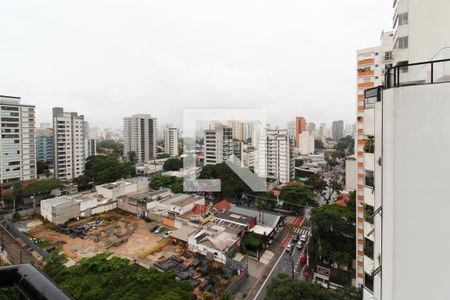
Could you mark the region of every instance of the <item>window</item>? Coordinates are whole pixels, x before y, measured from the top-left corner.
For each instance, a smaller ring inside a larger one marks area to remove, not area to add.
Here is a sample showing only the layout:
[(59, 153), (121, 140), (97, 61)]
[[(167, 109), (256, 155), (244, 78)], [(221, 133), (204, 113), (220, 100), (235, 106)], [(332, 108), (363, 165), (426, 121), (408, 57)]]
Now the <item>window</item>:
[(395, 48), (400, 49), (407, 49), (408, 47), (408, 36), (404, 36), (406, 37), (402, 37), (398, 38), (395, 44)]
[(384, 53), (384, 60), (387, 61), (391, 60), (393, 59), (393, 55), (392, 51), (388, 51)]
[(398, 24), (400, 25), (404, 25), (408, 24), (408, 12), (403, 13), (399, 14), (398, 19)]

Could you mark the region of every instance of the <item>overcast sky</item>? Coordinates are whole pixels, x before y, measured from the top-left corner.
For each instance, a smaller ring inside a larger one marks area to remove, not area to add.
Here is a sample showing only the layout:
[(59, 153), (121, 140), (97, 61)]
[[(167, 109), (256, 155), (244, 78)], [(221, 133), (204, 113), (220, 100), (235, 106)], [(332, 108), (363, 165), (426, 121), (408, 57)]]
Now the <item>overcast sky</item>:
[(175, 0), (115, 1), (111, 0), (35, 1), (2, 0), (0, 4), (0, 94), (20, 96), (25, 104), (36, 104), (37, 122), (51, 121), (51, 108), (57, 106), (84, 114), (92, 126), (122, 128), (122, 117), (137, 113), (148, 113), (157, 117), (159, 124), (181, 125), (182, 109), (192, 107), (244, 107), (268, 108), (270, 124), (283, 125), (298, 115), (317, 123), (341, 119), (348, 123), (355, 121), (355, 103), (356, 49), (377, 45), (382, 30), (391, 28), (392, 0), (323, 0), (319, 1), (289, 0), (256, 1), (238, 0), (217, 1)]

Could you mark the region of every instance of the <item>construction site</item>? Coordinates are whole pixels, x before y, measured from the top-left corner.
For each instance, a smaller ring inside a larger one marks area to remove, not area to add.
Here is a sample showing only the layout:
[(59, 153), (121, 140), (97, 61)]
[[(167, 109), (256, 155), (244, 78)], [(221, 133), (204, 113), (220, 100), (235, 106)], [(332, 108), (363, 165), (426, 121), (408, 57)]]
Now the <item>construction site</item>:
[[(85, 257), (92, 257), (99, 253), (107, 251), (113, 253), (114, 255), (135, 260), (139, 259), (146, 263), (152, 264), (160, 255), (169, 256), (175, 253), (174, 246), (169, 243), (169, 239), (160, 234), (156, 234), (149, 231), (150, 224), (134, 215), (117, 209), (105, 213), (83, 219), (66, 222), (64, 225), (56, 225), (46, 222), (32, 228), (26, 233), (30, 238), (44, 244), (47, 251), (51, 251), (59, 247), (67, 256), (71, 261), (76, 262)], [(29, 218), (28, 222), (35, 222), (37, 221)]]

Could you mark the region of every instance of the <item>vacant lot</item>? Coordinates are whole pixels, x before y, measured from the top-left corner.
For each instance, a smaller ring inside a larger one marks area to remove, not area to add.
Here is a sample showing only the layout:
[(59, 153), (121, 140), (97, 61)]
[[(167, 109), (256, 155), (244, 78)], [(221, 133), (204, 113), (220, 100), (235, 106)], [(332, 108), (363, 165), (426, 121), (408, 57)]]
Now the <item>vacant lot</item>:
[(27, 233), (31, 237), (46, 241), (49, 245), (60, 246), (65, 254), (76, 262), (83, 258), (93, 256), (101, 252), (108, 251), (113, 253), (118, 256), (134, 259), (138, 258), (139, 253), (143, 251), (161, 239), (160, 235), (149, 232), (147, 223), (132, 215), (115, 210), (104, 214), (94, 216), (68, 224), (68, 226), (75, 226), (84, 225), (97, 220), (101, 220), (101, 224), (86, 232), (86, 236), (82, 238), (52, 230), (56, 227), (52, 224), (43, 224), (35, 227)]

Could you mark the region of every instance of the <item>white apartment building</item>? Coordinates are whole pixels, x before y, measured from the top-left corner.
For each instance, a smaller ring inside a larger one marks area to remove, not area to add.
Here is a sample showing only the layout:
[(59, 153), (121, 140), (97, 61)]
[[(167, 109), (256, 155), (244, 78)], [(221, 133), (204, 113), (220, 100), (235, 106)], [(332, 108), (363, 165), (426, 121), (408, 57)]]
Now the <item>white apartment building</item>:
[(294, 154), (295, 144), (294, 140), (288, 135), (287, 130), (267, 130), (265, 135), (259, 139), (258, 158), (258, 165), (257, 174), (262, 177), (278, 180), (283, 183), (288, 182), (294, 178), (295, 174), (295, 158)]
[(172, 157), (178, 157), (179, 155), (179, 148), (178, 144), (179, 138), (179, 131), (177, 128), (167, 127), (164, 130), (164, 152)]
[(300, 144), (299, 152), (301, 155), (305, 155), (314, 154), (315, 150), (315, 139), (313, 133), (309, 131), (302, 131), (304, 132), (300, 133), (298, 138), (299, 140), (299, 146)]
[(156, 158), (156, 145), (157, 123), (157, 119), (148, 114), (137, 114), (130, 117), (124, 118), (124, 153), (126, 156), (131, 152), (135, 153), (138, 162), (144, 162)]
[(232, 135), (232, 128), (227, 127), (220, 124), (215, 124), (208, 129), (204, 131), (204, 146), (205, 152), (204, 165), (211, 165), (223, 163), (227, 159), (233, 154), (234, 149), (234, 145)]
[(97, 155), (96, 146), (96, 141), (95, 139), (87, 138), (85, 140), (85, 159), (92, 157)]
[[(428, 1), (412, 0), (394, 0), (394, 33), (390, 36), (383, 35), (381, 46), (358, 51), (358, 112), (356, 152), (357, 166), (357, 284), (363, 286), (363, 299), (446, 299), (450, 297), (446, 283), (448, 265), (447, 258), (450, 249), (447, 230), (450, 224), (445, 213), (447, 205), (445, 188), (448, 184), (447, 166), (449, 145), (447, 139), (435, 138), (448, 136), (450, 132), (450, 98), (450, 61), (439, 61), (450, 58), (449, 44), (450, 40), (450, 2), (445, 0)], [(430, 154), (426, 162), (416, 160), (425, 153)], [(365, 90), (383, 83), (385, 88)], [(396, 67), (384, 71), (391, 64)]]
[(6, 96), (0, 95), (1, 128), (2, 132), (0, 140), (1, 155), (0, 166), (0, 184), (1, 194), (4, 195), (3, 190), (7, 193), (13, 183), (19, 181), (26, 181), (36, 179), (36, 162), (35, 139), (35, 106), (20, 104), (20, 97)]
[(256, 148), (248, 144), (241, 143), (241, 156), (240, 154), (241, 160), (241, 166), (249, 169), (253, 171), (255, 170), (257, 156), (257, 152)]
[(290, 137), (295, 138), (296, 132), (296, 125), (295, 121), (289, 121), (287, 124), (287, 128), (288, 134)]
[(63, 180), (71, 180), (81, 175), (83, 175), (85, 167), (85, 124), (83, 115), (79, 115), (75, 112), (64, 112), (63, 108), (55, 107), (53, 110), (54, 154), (54, 169), (55, 178)]
[(365, 197), (372, 198), (372, 187), (365, 184), (365, 161), (371, 162), (370, 154), (365, 154), (363, 150), (373, 151), (372, 146), (368, 145), (366, 141), (373, 138), (364, 133), (364, 121), (366, 117), (364, 109), (364, 90), (383, 84), (384, 72), (386, 68), (392, 66), (393, 58), (393, 54), (392, 49), (394, 32), (382, 32), (380, 46), (370, 48), (362, 49), (357, 52), (357, 122), (355, 148), (356, 159), (357, 187), (356, 191), (357, 203), (361, 206), (357, 212), (357, 231), (356, 235), (357, 239), (356, 250), (356, 282), (357, 286), (363, 285), (366, 272), (364, 270), (364, 239), (373, 241), (373, 237), (367, 234), (373, 230), (372, 225), (366, 222), (364, 218), (364, 212), (361, 207), (366, 207), (370, 212), (373, 208), (373, 204), (370, 208), (371, 201), (364, 205)]

